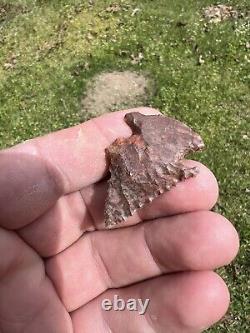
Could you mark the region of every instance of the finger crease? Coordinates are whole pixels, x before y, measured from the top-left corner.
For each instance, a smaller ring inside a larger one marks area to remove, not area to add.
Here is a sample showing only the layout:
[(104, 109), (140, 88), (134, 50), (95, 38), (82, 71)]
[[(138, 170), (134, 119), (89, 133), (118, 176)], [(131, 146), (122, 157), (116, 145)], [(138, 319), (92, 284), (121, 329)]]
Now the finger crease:
[(83, 204), (84, 205), (86, 209), (86, 213), (90, 221), (91, 225), (93, 225), (95, 231), (96, 229), (97, 231), (97, 228), (95, 220), (90, 209), (86, 203), (85, 198), (84, 200), (84, 196), (81, 190), (79, 190), (79, 192), (81, 196)]
[(100, 125), (98, 123), (94, 117), (92, 120), (93, 121), (93, 125), (95, 126), (102, 136), (106, 142), (106, 146), (108, 146), (110, 144), (110, 140), (106, 134), (102, 129)]
[(152, 333), (154, 333), (156, 331), (155, 326), (153, 322), (152, 318), (150, 314), (146, 312), (144, 317), (147, 324), (152, 331)]
[(94, 242), (92, 235), (90, 233), (89, 238), (89, 240), (91, 248), (91, 251), (97, 267), (101, 279), (105, 281), (105, 285), (107, 289), (111, 287), (113, 284), (113, 283), (109, 269), (105, 261), (100, 252), (97, 248)]
[(68, 177), (59, 166), (49, 159), (47, 158), (45, 159), (42, 155), (39, 145), (37, 145), (34, 141), (34, 146), (37, 154), (45, 163), (46, 172), (48, 177), (52, 183), (54, 187), (54, 189), (60, 196), (65, 193), (67, 192), (67, 188), (69, 188), (69, 181)]
[(147, 233), (147, 226), (145, 225), (142, 226), (143, 230), (143, 237), (145, 244), (145, 248), (152, 260), (156, 265), (159, 270), (159, 273), (163, 273), (165, 271), (165, 267), (161, 265), (161, 264), (153, 253), (151, 247), (149, 240), (148, 242)]
[(115, 333), (111, 328), (107, 320), (106, 320), (104, 312), (106, 311), (102, 311), (101, 317), (102, 317), (103, 326), (105, 330), (105, 333)]

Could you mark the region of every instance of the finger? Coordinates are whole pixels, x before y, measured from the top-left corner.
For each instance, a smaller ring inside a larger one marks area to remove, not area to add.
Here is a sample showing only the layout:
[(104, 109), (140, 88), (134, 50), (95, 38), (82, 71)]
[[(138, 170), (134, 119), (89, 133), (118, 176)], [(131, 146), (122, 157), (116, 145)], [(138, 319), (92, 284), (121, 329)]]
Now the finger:
[(81, 195), (79, 191), (63, 196), (62, 196), (50, 210), (32, 223), (19, 230), (18, 233), (22, 238), (27, 243), (43, 257), (50, 257), (64, 250), (71, 245), (78, 239), (79, 239), (84, 232), (92, 230), (94, 228), (91, 217), (89, 215)]
[(8, 229), (14, 229), (23, 226), (39, 216), (53, 206), (58, 198), (63, 194), (63, 186), (58, 172), (50, 165), (45, 163), (45, 161), (41, 158), (36, 156), (14, 152), (8, 150), (6, 151), (0, 151), (0, 185), (1, 189), (0, 194), (0, 225)]
[[(59, 199), (56, 205), (47, 213), (33, 223), (20, 230), (20, 234), (26, 242), (30, 244), (39, 254), (45, 257), (52, 256), (62, 251), (79, 239), (84, 232), (96, 229), (104, 229), (104, 206), (107, 190), (107, 184), (103, 181), (82, 190), (82, 196), (77, 192), (70, 194)], [(124, 223), (120, 224), (119, 227), (126, 227), (142, 220), (147, 220), (187, 212), (201, 210), (208, 210), (214, 206), (218, 196), (218, 187), (217, 182), (212, 172), (206, 167), (200, 163), (193, 161), (186, 161), (187, 166), (198, 167), (200, 173), (195, 177), (189, 179), (178, 184), (177, 186), (156, 199), (152, 203), (140, 210), (140, 212)]]
[(38, 332), (57, 332), (68, 333), (73, 332), (72, 327), (71, 320), (68, 314), (59, 299), (50, 280), (45, 275), (44, 264), (38, 255), (31, 249), (14, 233), (0, 228), (0, 253), (2, 254), (0, 264), (0, 322), (1, 332), (25, 332), (29, 333)]
[[(221, 216), (211, 212), (194, 212), (152, 221), (129, 228), (95, 232), (88, 234), (63, 252), (47, 261), (46, 269), (57, 290), (58, 294), (69, 311), (73, 310), (85, 304), (109, 288), (115, 288), (124, 286), (165, 273), (187, 270), (210, 270), (229, 263), (235, 256), (238, 250), (239, 243), (237, 234), (231, 223)], [(92, 286), (85, 290), (83, 286)]]
[[(140, 283), (123, 289), (111, 290), (105, 293), (85, 306), (75, 311), (71, 315), (75, 332), (78, 333), (85, 331), (89, 331), (99, 333), (117, 332), (124, 333), (133, 332), (142, 333), (146, 332), (153, 333), (169, 332), (174, 333), (196, 333), (201, 332), (208, 328), (222, 318), (228, 308), (230, 299), (228, 290), (222, 279), (216, 273), (204, 271), (205, 272), (188, 272), (169, 275)], [(122, 311), (103, 311), (101, 302), (107, 299), (113, 301), (115, 295), (126, 302), (132, 299), (136, 300), (141, 299), (144, 304), (147, 299), (150, 301), (148, 307), (144, 315), (140, 315), (138, 311), (130, 311), (126, 310)]]
[(55, 204), (56, 200), (63, 194), (73, 192), (100, 180), (104, 175), (107, 169), (107, 162), (105, 156), (105, 148), (108, 146), (119, 136), (127, 137), (132, 134), (130, 129), (123, 120), (124, 114), (131, 111), (137, 111), (147, 114), (154, 114), (159, 112), (153, 109), (140, 108), (135, 110), (128, 110), (104, 115), (80, 125), (53, 133), (43, 137), (33, 139), (9, 149), (0, 152), (0, 208), (1, 212), (0, 219), (0, 225), (12, 229), (21, 227), (35, 220)]

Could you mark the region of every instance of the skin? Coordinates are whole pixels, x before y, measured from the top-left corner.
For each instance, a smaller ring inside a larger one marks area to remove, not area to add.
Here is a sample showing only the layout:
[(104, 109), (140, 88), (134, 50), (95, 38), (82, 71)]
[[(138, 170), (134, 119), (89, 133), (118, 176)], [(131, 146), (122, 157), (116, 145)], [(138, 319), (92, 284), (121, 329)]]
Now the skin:
[[(237, 232), (229, 221), (222, 216), (209, 211), (218, 200), (218, 185), (212, 172), (199, 162), (185, 161), (188, 166), (198, 166), (200, 172), (197, 177), (182, 182), (169, 192), (162, 195), (114, 230), (104, 230), (103, 209), (105, 199), (107, 166), (104, 149), (118, 137), (127, 137), (131, 135), (130, 128), (122, 121), (127, 110), (105, 115), (75, 127), (34, 139), (0, 152), (0, 254), (0, 333), (34, 332), (61, 333), (83, 332), (108, 333), (201, 332), (218, 321), (227, 311), (230, 300), (228, 289), (223, 281), (213, 270), (231, 262), (238, 252), (239, 242)], [(145, 316), (141, 316), (135, 312), (106, 312), (101, 309), (101, 301), (106, 298), (113, 299), (114, 293), (125, 299), (134, 298), (151, 299)], [(157, 110), (142, 108), (135, 110), (147, 114), (156, 114)]]

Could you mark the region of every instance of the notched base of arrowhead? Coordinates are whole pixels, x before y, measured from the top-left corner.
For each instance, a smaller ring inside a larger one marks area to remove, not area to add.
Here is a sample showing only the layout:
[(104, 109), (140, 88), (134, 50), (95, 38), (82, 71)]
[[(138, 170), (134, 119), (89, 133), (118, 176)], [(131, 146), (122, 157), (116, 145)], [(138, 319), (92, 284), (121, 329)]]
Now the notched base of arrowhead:
[(154, 200), (156, 197), (169, 190), (179, 182), (188, 178), (195, 176), (198, 172), (198, 168), (188, 168), (183, 165), (181, 161), (188, 152), (202, 149), (204, 145), (199, 135), (193, 132), (190, 128), (174, 119), (159, 115), (147, 116), (136, 112), (125, 115), (125, 120), (132, 130), (134, 135), (127, 139), (121, 138), (116, 140), (106, 151), (110, 164), (111, 179), (108, 182), (108, 194), (105, 205), (105, 224), (108, 229), (124, 221), (138, 210)]

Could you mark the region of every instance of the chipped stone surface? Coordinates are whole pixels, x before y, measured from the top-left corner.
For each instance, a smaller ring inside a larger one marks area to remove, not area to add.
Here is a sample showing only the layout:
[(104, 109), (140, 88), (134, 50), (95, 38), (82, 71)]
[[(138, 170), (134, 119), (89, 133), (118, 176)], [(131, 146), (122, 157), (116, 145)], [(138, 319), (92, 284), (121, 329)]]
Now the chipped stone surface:
[(109, 181), (108, 194), (105, 206), (105, 221), (106, 227), (110, 227), (124, 221), (136, 211), (166, 191), (170, 190), (174, 186), (180, 181), (196, 175), (198, 171), (197, 168), (187, 168), (182, 164), (182, 160), (188, 152), (201, 150), (204, 146), (201, 137), (184, 124), (174, 119), (160, 115), (144, 115), (137, 112), (133, 112), (125, 115), (125, 120), (132, 130), (133, 134), (130, 138), (119, 138), (105, 150), (110, 163), (110, 169), (111, 177)]

